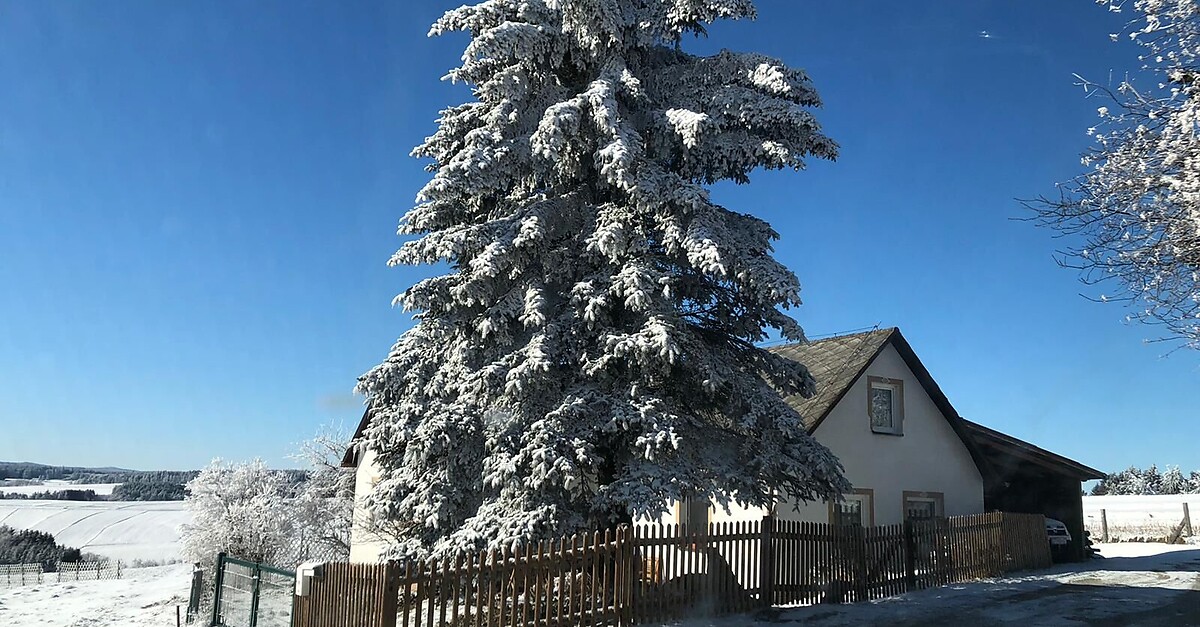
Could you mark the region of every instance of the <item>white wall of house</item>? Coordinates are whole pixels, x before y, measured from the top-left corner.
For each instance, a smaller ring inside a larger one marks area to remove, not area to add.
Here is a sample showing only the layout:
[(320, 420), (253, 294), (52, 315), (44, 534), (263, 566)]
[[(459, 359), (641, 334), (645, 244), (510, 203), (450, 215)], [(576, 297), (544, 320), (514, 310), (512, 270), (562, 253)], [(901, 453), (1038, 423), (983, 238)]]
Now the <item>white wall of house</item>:
[(354, 563), (378, 563), (386, 543), (371, 531), (370, 517), (362, 503), (364, 496), (369, 494), (381, 471), (374, 461), (376, 456), (374, 451), (368, 450), (361, 454), (356, 469), (354, 518), (351, 533), (351, 542), (350, 561)]
[[(815, 438), (833, 452), (843, 465), (847, 479), (857, 488), (871, 489), (874, 525), (898, 524), (904, 520), (904, 492), (940, 493), (943, 505), (942, 515), (950, 516), (983, 512), (983, 480), (966, 447), (894, 347), (888, 344), (814, 432)], [(872, 431), (868, 412), (869, 382), (871, 376), (903, 381), (903, 435), (880, 434)], [(786, 501), (778, 505), (776, 515), (779, 519), (816, 522), (831, 522), (828, 502), (797, 503)], [(764, 509), (733, 506), (729, 514), (715, 505), (710, 511), (710, 521), (761, 520), (766, 513)], [(679, 523), (676, 503), (658, 521), (666, 524)]]
[[(904, 517), (903, 495), (905, 491), (941, 493), (944, 505), (943, 514), (948, 516), (983, 512), (983, 480), (968, 450), (893, 346), (888, 344), (814, 432), (814, 436), (837, 456), (843, 465), (847, 479), (857, 488), (867, 488), (873, 491), (874, 524), (885, 525), (902, 522)], [(872, 431), (868, 412), (869, 380), (871, 376), (903, 380), (903, 435), (880, 434)], [(783, 503), (776, 514), (783, 519), (829, 522), (829, 507), (827, 503), (802, 504), (796, 512), (791, 503)]]

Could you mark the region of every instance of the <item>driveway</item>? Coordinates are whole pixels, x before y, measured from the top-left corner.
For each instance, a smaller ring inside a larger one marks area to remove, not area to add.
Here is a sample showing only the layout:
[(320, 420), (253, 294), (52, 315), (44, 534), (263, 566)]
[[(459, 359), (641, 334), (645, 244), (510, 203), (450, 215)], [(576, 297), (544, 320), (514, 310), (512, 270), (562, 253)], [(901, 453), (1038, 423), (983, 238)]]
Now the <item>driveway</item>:
[(873, 602), (832, 606), (812, 606), (780, 609), (755, 617), (731, 617), (709, 622), (689, 623), (690, 627), (777, 626), (803, 626), (836, 627), (866, 625), (913, 627), (933, 625), (1051, 627), (1098, 626), (1200, 626), (1200, 546), (1129, 544), (1101, 545), (1101, 552), (1113, 557), (1039, 571), (1021, 576), (940, 587)]

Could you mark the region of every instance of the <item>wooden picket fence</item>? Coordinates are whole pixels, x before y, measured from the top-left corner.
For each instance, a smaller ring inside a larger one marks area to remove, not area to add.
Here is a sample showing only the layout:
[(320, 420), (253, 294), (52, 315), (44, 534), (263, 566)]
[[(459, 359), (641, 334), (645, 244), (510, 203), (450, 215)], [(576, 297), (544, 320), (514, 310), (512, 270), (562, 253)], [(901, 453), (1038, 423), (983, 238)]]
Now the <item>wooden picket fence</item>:
[(1051, 558), (1042, 515), (991, 513), (867, 528), (767, 519), (710, 525), (704, 533), (690, 533), (676, 525), (641, 525), (435, 560), (374, 565), (326, 564), (319, 569), (306, 596), (294, 598), (294, 627), (554, 627), (647, 624), (697, 616), (737, 613), (783, 604), (836, 603), (883, 598), (918, 589), (1051, 565)]

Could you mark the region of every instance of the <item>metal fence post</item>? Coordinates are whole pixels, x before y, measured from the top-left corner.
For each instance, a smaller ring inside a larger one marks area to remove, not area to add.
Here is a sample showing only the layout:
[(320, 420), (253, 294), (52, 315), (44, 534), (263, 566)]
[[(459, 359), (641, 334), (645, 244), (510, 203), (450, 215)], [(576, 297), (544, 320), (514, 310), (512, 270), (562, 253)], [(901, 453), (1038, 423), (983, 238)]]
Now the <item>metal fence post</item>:
[(261, 563), (255, 562), (252, 572), (252, 591), (250, 612), (249, 621), (249, 627), (257, 627), (257, 623), (259, 603), (261, 576)]
[(226, 552), (220, 552), (217, 557), (214, 579), (214, 598), (210, 626), (218, 625), (218, 619), (221, 602), (224, 573), (224, 564), (226, 556)]

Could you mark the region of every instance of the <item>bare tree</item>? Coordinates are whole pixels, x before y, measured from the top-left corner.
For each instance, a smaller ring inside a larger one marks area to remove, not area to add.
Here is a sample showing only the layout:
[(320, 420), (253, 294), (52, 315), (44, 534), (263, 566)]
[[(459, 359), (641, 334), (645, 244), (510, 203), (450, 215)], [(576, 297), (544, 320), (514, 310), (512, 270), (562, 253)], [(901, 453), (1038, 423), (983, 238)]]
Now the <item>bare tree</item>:
[[(1079, 244), (1060, 250), (1059, 265), (1078, 270), (1084, 284), (1106, 287), (1095, 300), (1124, 302), (1130, 306), (1129, 319), (1163, 326), (1167, 332), (1158, 339), (1183, 341), (1190, 348), (1200, 348), (1200, 138), (1196, 137), (1200, 114), (1200, 67), (1200, 11), (1195, 0), (1137, 0), (1133, 5), (1139, 16), (1128, 24), (1126, 34), (1143, 47), (1141, 75), (1160, 82), (1152, 86), (1138, 85), (1128, 77), (1112, 88), (1079, 78), (1087, 97), (1104, 100), (1098, 111), (1101, 123), (1087, 131), (1096, 142), (1081, 158), (1087, 172), (1059, 186), (1059, 198), (1042, 198), (1024, 203), (1034, 211), (1033, 220)], [(1099, 2), (1118, 12), (1123, 6), (1109, 0)]]
[(335, 561), (347, 559), (349, 555), (355, 479), (353, 470), (340, 467), (340, 460), (350, 440), (349, 435), (339, 428), (323, 427), (313, 438), (301, 443), (298, 452), (290, 457), (307, 469), (307, 479), (298, 489), (290, 504), (296, 529), (294, 536), (294, 561), (306, 561), (316, 559)]

